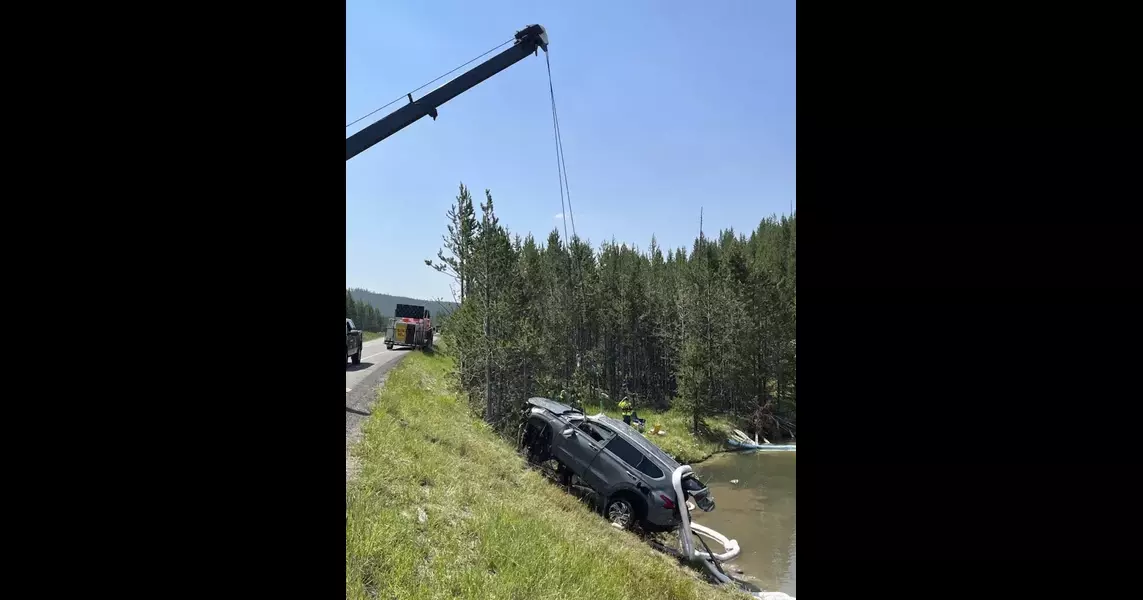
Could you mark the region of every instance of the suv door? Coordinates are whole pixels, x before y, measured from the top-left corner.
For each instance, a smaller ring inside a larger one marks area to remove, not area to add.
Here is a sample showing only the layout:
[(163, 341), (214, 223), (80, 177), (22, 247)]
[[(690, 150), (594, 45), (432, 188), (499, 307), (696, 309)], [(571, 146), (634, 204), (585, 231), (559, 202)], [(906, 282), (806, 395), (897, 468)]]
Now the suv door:
[(586, 478), (589, 467), (601, 450), (604, 441), (597, 431), (593, 431), (591, 424), (581, 420), (556, 432), (552, 451), (556, 458), (592, 487), (596, 487)]
[(634, 489), (643, 495), (649, 494), (657, 479), (648, 474), (658, 475), (661, 481), (662, 471), (634, 445), (627, 441), (621, 436), (612, 433), (604, 448), (590, 465), (588, 476), (584, 479), (600, 493), (610, 495), (621, 489)]

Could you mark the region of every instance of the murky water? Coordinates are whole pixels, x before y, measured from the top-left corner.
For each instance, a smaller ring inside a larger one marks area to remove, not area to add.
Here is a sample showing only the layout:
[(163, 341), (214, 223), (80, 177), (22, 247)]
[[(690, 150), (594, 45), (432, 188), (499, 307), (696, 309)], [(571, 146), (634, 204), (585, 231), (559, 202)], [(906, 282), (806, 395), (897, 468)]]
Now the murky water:
[[(732, 563), (743, 570), (749, 581), (766, 591), (780, 591), (796, 597), (796, 452), (758, 453), (750, 454), (722, 454), (693, 466), (700, 479), (712, 490), (716, 503), (716, 509), (708, 514), (697, 510), (692, 513), (696, 521), (738, 541), (743, 552)], [(722, 548), (711, 548), (720, 553)], [(733, 485), (730, 480), (739, 480)]]

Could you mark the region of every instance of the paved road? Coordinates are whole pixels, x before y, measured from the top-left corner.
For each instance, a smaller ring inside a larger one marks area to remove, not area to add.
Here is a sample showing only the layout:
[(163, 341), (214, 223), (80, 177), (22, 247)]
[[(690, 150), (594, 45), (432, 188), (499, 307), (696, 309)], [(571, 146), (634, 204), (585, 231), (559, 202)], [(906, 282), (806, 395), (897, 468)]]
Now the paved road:
[(361, 364), (353, 365), (347, 358), (346, 363), (346, 390), (355, 390), (364, 382), (380, 370), (386, 370), (391, 367), (394, 362), (408, 353), (408, 350), (395, 349), (391, 351), (385, 349), (383, 340), (378, 339), (363, 343)]
[(370, 406), (376, 397), (375, 389), (400, 359), (408, 355), (413, 350), (405, 349), (386, 350), (382, 340), (378, 339), (363, 344), (361, 364), (353, 365), (347, 358), (346, 363), (346, 480), (350, 479), (353, 466), (349, 453), (350, 444), (357, 439), (362, 421), (369, 415)]

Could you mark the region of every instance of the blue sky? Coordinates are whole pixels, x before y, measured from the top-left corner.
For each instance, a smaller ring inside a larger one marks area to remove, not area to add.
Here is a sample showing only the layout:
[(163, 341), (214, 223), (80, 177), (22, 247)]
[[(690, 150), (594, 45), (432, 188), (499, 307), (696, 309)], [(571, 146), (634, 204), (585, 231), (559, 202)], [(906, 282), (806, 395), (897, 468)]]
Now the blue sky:
[[(553, 79), (577, 232), (595, 244), (612, 239), (646, 248), (653, 234), (663, 247), (690, 247), (697, 232), (701, 205), (707, 233), (731, 227), (748, 232), (769, 214), (786, 214), (796, 202), (796, 15), (794, 0), (689, 1), (468, 2), (445, 0), (429, 2), (346, 1), (346, 124), (508, 39), (527, 24), (539, 23), (548, 29)], [(560, 199), (546, 66), (542, 52), (516, 64), (440, 107), (437, 121), (425, 117), (346, 163), (346, 285), (385, 293), (425, 298), (449, 297), (449, 278), (426, 267), (422, 260), (436, 257), (446, 225), (445, 214), (463, 181), (479, 200), (490, 187), (501, 223), (520, 235), (530, 232), (541, 241), (555, 225), (562, 229)], [(347, 136), (397, 108), (396, 104), (346, 130)], [(444, 80), (413, 96), (424, 96)]]

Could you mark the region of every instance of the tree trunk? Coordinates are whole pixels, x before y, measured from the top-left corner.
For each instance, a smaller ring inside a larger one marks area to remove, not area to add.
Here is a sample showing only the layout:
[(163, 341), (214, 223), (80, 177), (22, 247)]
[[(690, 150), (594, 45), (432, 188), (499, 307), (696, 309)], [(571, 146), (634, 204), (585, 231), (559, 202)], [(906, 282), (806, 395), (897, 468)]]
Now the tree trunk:
[[(486, 422), (491, 424), (494, 420), (493, 403), (491, 392), (491, 345), (489, 315), (491, 304), (491, 290), (489, 270), (490, 257), (488, 255), (487, 240), (486, 236), (484, 261), (485, 265), (484, 295), (485, 299), (483, 329), (485, 344), (485, 374)], [(488, 218), (486, 210), (484, 223), (485, 229), (484, 233), (487, 237)]]
[(489, 323), (487, 311), (487, 305), (486, 308), (484, 318), (485, 354), (485, 385), (486, 411), (485, 420), (491, 424), (493, 421), (493, 402), (491, 392), (491, 347), (489, 335)]
[(777, 382), (777, 391), (776, 402), (774, 412), (775, 416), (780, 414), (781, 403), (783, 394), (783, 380), (784, 382), (783, 374), (784, 370), (781, 362), (778, 363), (777, 370), (778, 377)]

